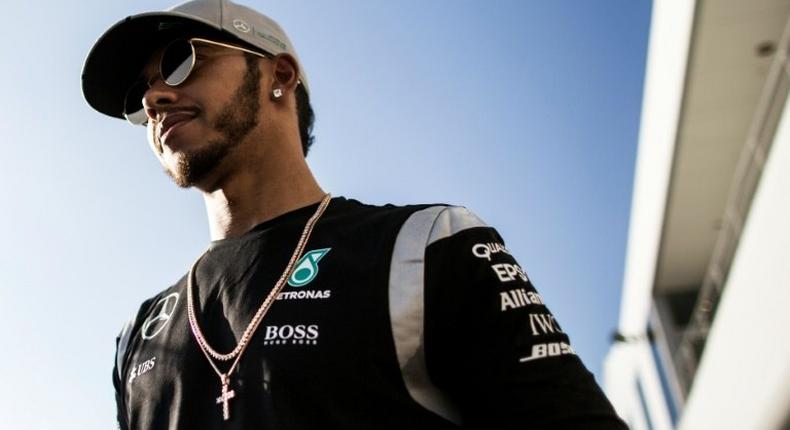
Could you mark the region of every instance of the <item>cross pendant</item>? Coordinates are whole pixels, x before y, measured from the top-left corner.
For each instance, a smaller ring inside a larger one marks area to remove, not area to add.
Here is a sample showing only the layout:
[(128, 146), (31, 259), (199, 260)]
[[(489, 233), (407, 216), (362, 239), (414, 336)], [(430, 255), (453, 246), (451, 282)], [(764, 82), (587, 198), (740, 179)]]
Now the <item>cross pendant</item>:
[(217, 398), (216, 403), (218, 404), (222, 403), (223, 413), (223, 418), (226, 422), (230, 417), (229, 400), (235, 397), (235, 390), (229, 390), (229, 379), (228, 375), (224, 374), (220, 376), (221, 378), (222, 387), (221, 396)]

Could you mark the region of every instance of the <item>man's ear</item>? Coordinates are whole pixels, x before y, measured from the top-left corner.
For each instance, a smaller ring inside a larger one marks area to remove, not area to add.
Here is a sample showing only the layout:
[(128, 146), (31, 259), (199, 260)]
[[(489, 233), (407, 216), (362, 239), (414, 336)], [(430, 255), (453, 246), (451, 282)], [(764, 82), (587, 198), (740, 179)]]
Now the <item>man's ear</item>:
[(281, 90), (283, 94), (292, 93), (295, 89), (299, 82), (299, 67), (295, 59), (292, 55), (285, 53), (276, 55), (273, 59), (273, 75), (272, 86), (269, 91), (271, 95), (277, 89)]

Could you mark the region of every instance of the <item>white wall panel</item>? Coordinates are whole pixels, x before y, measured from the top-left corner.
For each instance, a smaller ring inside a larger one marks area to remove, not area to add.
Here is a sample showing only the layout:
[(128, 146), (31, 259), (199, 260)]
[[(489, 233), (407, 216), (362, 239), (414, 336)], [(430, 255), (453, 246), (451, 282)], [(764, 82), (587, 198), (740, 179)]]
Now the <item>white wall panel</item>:
[(708, 429), (777, 429), (790, 410), (790, 263), (790, 110), (786, 106), (751, 209), (708, 340), (679, 428), (685, 430)]

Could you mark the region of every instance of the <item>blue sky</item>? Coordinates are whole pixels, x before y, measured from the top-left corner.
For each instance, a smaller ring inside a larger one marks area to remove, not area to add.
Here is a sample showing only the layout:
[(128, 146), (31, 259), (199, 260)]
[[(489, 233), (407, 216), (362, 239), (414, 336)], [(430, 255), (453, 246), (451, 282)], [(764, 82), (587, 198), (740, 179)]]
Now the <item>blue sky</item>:
[[(498, 229), (570, 337), (575, 348), (600, 381), (600, 368), (618, 315), (651, 4), (646, 1), (436, 1), (425, 2), (315, 1), (243, 1), (277, 19), (288, 32), (308, 73), (316, 115), (316, 143), (308, 160), (322, 186), (330, 192), (372, 203), (414, 203), (443, 202), (467, 206)], [(94, 40), (109, 26), (129, 14), (172, 6), (170, 2), (145, 0), (104, 2), (88, 0), (81, 2), (13, 2), (6, 6), (0, 47), (2, 92), (0, 177), (4, 185), (0, 223), (5, 226), (0, 253), (0, 366), (5, 389), (0, 394), (0, 413), (9, 429), (63, 428), (104, 429), (113, 425), (114, 407), (110, 378), (116, 333), (141, 301), (178, 280), (209, 241), (204, 207), (198, 193), (179, 189), (164, 175), (145, 141), (144, 130), (100, 115), (86, 105), (80, 91), (80, 67)]]

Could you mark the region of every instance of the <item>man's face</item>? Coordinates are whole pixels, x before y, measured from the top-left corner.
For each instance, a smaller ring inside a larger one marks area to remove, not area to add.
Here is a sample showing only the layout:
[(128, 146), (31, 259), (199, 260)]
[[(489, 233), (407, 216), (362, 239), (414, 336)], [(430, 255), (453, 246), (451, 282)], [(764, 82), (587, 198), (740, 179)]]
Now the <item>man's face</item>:
[(184, 83), (173, 88), (163, 83), (158, 73), (160, 52), (155, 53), (144, 69), (144, 78), (155, 77), (144, 97), (144, 105), (149, 116), (148, 129), (149, 143), (168, 174), (178, 186), (186, 188), (201, 183), (212, 173), (257, 125), (260, 111), (260, 73), (257, 57), (246, 57), (240, 52), (226, 48), (197, 45), (197, 59), (193, 70)]

